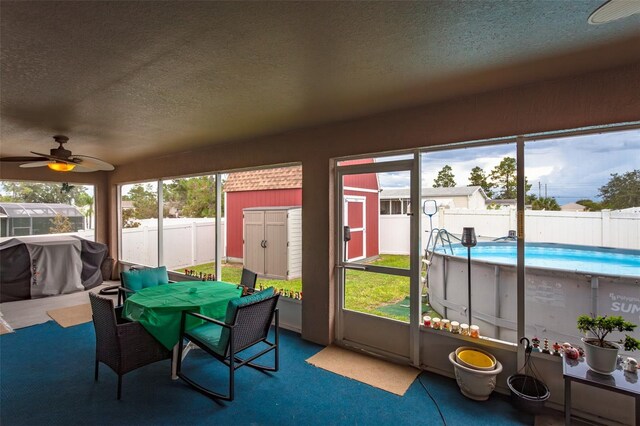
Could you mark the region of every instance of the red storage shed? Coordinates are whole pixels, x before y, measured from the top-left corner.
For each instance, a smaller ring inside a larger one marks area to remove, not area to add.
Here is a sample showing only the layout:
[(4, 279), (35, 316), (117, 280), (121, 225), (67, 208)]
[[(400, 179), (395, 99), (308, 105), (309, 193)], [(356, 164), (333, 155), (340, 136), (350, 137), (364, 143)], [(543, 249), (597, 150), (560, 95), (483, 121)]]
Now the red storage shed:
[[(242, 262), (243, 252), (243, 209), (257, 207), (302, 206), (302, 166), (292, 166), (230, 173), (224, 184), (225, 202), (227, 257), (228, 261)], [(349, 244), (348, 255), (350, 259), (378, 256), (379, 250), (378, 236), (379, 226), (379, 188), (376, 174), (363, 174), (345, 177), (345, 205), (348, 216), (348, 223), (352, 230), (352, 240)], [(347, 161), (340, 164), (357, 164), (374, 162), (370, 159)], [(363, 249), (366, 243), (366, 251)]]

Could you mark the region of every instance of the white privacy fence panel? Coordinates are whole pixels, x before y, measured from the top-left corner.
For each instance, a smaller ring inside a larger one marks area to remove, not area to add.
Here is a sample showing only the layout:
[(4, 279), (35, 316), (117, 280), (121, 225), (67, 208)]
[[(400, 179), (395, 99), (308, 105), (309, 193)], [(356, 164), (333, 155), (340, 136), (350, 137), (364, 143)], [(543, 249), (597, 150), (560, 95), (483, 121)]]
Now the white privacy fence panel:
[(403, 215), (380, 215), (379, 226), (379, 253), (392, 254), (408, 254), (408, 250), (410, 242), (410, 223), (409, 216)]
[[(192, 226), (191, 232), (195, 234), (195, 248), (194, 246), (195, 256), (192, 264), (200, 264), (215, 261), (215, 221), (209, 223), (202, 223)], [(223, 220), (222, 233), (221, 237), (224, 245), (222, 257), (224, 257), (226, 252), (226, 228), (224, 225), (224, 218)]]
[(136, 228), (128, 228), (122, 230), (122, 260), (133, 263), (144, 265), (153, 266), (157, 265), (158, 250), (157, 249), (157, 225), (151, 226), (144, 225)]
[[(215, 261), (215, 219), (181, 219), (163, 219), (163, 232), (164, 248), (163, 252), (164, 264), (170, 271), (186, 267)], [(145, 265), (156, 265), (158, 256), (157, 243), (158, 234), (157, 229), (157, 220), (144, 221), (142, 227), (122, 229), (122, 260)], [(222, 237), (224, 244), (223, 258), (226, 252), (226, 227), (222, 218)]]
[[(528, 210), (525, 214), (525, 239), (529, 242), (548, 242), (633, 249), (640, 249), (640, 213), (613, 211), (591, 212), (534, 211)], [(516, 210), (512, 209), (491, 210), (451, 209), (441, 209), (433, 218), (433, 228), (445, 228), (450, 232), (459, 236), (463, 227), (474, 227), (478, 238), (488, 240), (506, 236), (509, 230), (517, 230)], [(380, 215), (380, 253), (391, 254), (409, 254), (409, 217), (401, 215)], [(424, 246), (430, 229), (428, 216), (422, 216), (422, 229), (427, 231), (422, 234)]]
[(192, 226), (197, 224), (167, 225), (163, 219), (163, 263), (169, 269), (173, 270), (193, 265), (192, 260), (196, 254), (193, 246), (195, 243), (194, 232), (192, 232)]
[(443, 228), (454, 234), (460, 235), (464, 227), (474, 227), (477, 236), (482, 237), (495, 238), (507, 236), (509, 230), (514, 230), (517, 228), (516, 215), (516, 211), (510, 209), (492, 210), (480, 209), (476, 210), (468, 209), (443, 209), (439, 210), (440, 222)]
[(640, 244), (640, 214), (627, 212), (609, 212), (609, 216), (607, 220), (603, 220), (603, 245), (607, 246), (611, 246), (613, 241), (614, 246), (629, 248), (639, 248)]
[(598, 212), (583, 212), (533, 211), (525, 211), (525, 240), (531, 242), (552, 242), (583, 245), (599, 246), (603, 246), (602, 219), (602, 213)]

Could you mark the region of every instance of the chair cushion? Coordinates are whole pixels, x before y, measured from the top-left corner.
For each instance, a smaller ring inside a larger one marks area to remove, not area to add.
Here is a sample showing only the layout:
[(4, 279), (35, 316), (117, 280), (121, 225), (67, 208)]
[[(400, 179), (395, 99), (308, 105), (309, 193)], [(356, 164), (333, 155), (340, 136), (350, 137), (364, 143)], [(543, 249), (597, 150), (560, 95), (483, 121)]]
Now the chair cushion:
[[(213, 323), (206, 323), (189, 330), (188, 334), (196, 338), (216, 353), (222, 356), (226, 356), (226, 352), (229, 341), (230, 333), (228, 329)], [(275, 294), (275, 288), (271, 287), (247, 297), (240, 297), (230, 300), (227, 307), (226, 317), (225, 322), (232, 325), (238, 308), (245, 305), (267, 299)]]
[(267, 299), (273, 296), (276, 290), (272, 287), (267, 288), (267, 289), (260, 291), (248, 296), (235, 298), (229, 301), (227, 307), (225, 321), (228, 324), (233, 324), (236, 314), (238, 307), (245, 306), (249, 304)]
[(223, 327), (212, 323), (206, 323), (189, 331), (188, 334), (198, 339), (199, 340), (219, 355), (224, 355), (228, 340), (228, 332), (225, 339), (222, 339), (223, 335)]
[(122, 285), (126, 288), (134, 291), (138, 291), (150, 287), (154, 287), (159, 285), (168, 284), (168, 274), (165, 266), (160, 267), (126, 271), (122, 272), (123, 281)]

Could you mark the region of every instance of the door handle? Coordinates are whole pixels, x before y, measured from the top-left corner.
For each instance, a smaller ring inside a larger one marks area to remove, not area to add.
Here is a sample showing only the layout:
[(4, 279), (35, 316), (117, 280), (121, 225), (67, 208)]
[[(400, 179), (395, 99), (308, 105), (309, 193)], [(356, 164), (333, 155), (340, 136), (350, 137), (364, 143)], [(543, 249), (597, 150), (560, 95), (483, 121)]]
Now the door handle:
[(267, 248), (267, 240), (264, 240), (264, 246), (262, 247)]
[(368, 270), (366, 266), (354, 265), (342, 265), (343, 268), (348, 269), (357, 270), (366, 271)]

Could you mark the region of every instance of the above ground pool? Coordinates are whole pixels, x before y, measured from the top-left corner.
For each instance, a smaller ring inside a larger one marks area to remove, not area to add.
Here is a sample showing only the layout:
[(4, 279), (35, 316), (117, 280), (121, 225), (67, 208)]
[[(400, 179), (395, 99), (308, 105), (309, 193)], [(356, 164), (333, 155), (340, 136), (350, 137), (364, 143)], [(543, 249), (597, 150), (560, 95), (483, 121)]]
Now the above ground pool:
[[(527, 267), (536, 267), (603, 275), (640, 277), (640, 250), (621, 249), (576, 245), (549, 243), (525, 243), (525, 263)], [(471, 249), (471, 259), (506, 265), (516, 265), (517, 246), (515, 242), (481, 242)], [(453, 256), (466, 258), (468, 249), (460, 244), (452, 244)], [(445, 250), (441, 246), (435, 251), (444, 254), (451, 254), (448, 245)]]

